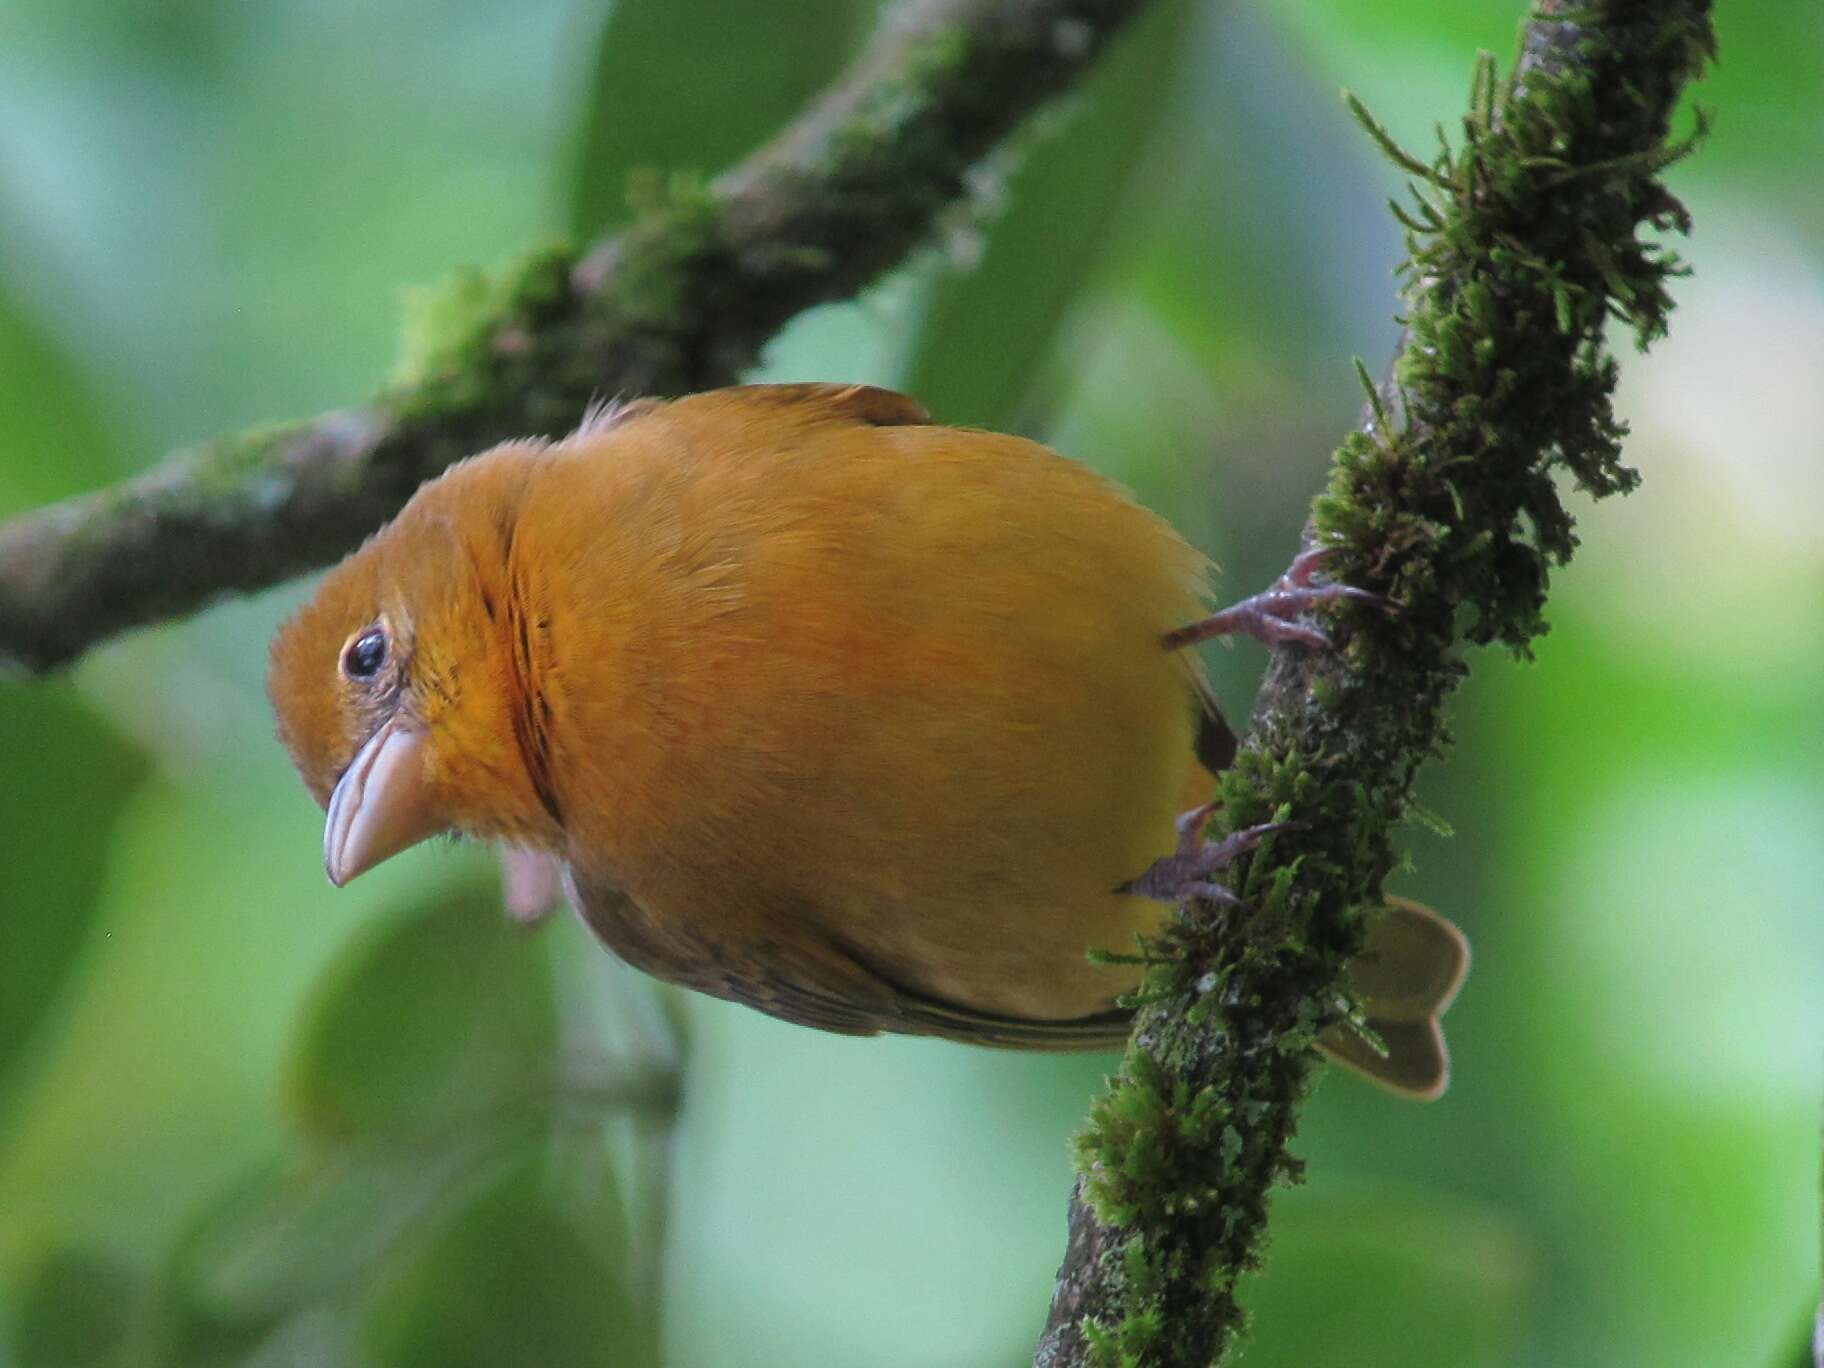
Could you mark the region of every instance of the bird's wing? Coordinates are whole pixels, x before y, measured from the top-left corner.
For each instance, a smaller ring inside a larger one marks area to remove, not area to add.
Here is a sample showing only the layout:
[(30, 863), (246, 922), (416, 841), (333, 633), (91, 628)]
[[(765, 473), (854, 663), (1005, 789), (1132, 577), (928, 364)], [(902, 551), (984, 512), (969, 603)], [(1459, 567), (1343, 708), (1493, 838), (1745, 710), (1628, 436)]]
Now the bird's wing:
[(869, 1035), (892, 1029), (897, 1007), (894, 993), (847, 957), (811, 936), (733, 940), (705, 934), (705, 926), (653, 915), (609, 879), (569, 866), (564, 880), (574, 907), (602, 944), (630, 965), (663, 980), (752, 1007), (782, 1019), (838, 1033)]
[(1086, 1017), (1055, 1021), (1035, 1021), (978, 1012), (926, 996), (901, 991), (896, 995), (901, 1015), (897, 1023), (886, 1028), (908, 1033), (934, 1035), (977, 1045), (1060, 1052), (1115, 1050), (1125, 1046), (1134, 1019), (1131, 1010), (1116, 1009)]
[(1193, 692), (1197, 708), (1197, 728), (1195, 740), (1195, 752), (1199, 761), (1212, 776), (1219, 774), (1233, 761), (1239, 746), (1238, 738), (1227, 722), (1208, 682), (1200, 671), (1192, 671)]
[(714, 941), (703, 936), (701, 927), (686, 927), (651, 914), (611, 881), (571, 867), (565, 871), (565, 885), (580, 916), (606, 947), (634, 967), (669, 982), (743, 1004), (793, 1023), (844, 1034), (871, 1035), (883, 1032), (938, 1036), (988, 1046), (1073, 1051), (1119, 1048), (1126, 1041), (1132, 1013), (1121, 1009), (1065, 1021), (1032, 1021), (979, 1012), (899, 985), (846, 949), (815, 932), (812, 918), (789, 920), (803, 934), (743, 941)]

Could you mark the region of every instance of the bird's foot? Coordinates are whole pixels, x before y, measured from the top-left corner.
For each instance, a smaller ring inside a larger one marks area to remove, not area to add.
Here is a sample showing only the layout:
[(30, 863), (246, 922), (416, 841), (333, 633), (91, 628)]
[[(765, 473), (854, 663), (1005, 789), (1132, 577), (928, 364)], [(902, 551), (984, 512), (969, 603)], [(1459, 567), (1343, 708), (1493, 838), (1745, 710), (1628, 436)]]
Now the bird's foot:
[(1177, 649), (1220, 636), (1246, 634), (1271, 647), (1292, 641), (1318, 650), (1330, 647), (1329, 637), (1317, 627), (1296, 620), (1299, 615), (1322, 604), (1346, 600), (1368, 603), (1391, 611), (1392, 604), (1382, 596), (1348, 585), (1333, 582), (1315, 586), (1312, 581), (1332, 554), (1332, 548), (1311, 548), (1298, 553), (1285, 573), (1271, 587), (1199, 621), (1169, 632), (1162, 640), (1167, 649)]
[(504, 909), (510, 922), (520, 927), (535, 927), (543, 923), (563, 904), (562, 865), (557, 858), (545, 853), (503, 844), (496, 850), (500, 868)]
[(1167, 902), (1180, 902), (1194, 898), (1240, 907), (1242, 901), (1229, 887), (1213, 877), (1238, 856), (1255, 848), (1267, 835), (1290, 828), (1291, 823), (1269, 822), (1238, 830), (1218, 841), (1206, 841), (1202, 834), (1205, 825), (1218, 804), (1212, 803), (1188, 810), (1177, 818), (1178, 841), (1176, 851), (1155, 861), (1143, 874), (1121, 887), (1120, 891)]

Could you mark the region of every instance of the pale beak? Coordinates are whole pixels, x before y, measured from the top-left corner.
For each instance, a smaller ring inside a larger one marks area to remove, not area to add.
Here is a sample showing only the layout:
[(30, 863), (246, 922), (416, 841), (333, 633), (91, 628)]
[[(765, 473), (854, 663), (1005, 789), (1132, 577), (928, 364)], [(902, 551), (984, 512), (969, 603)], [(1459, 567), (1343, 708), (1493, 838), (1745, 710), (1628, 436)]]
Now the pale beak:
[(446, 825), (436, 817), (425, 780), (423, 763), (424, 733), (416, 726), (396, 718), (387, 722), (363, 745), (336, 786), (328, 806), (324, 842), (324, 862), (329, 881), (338, 887), (397, 853), (443, 830)]

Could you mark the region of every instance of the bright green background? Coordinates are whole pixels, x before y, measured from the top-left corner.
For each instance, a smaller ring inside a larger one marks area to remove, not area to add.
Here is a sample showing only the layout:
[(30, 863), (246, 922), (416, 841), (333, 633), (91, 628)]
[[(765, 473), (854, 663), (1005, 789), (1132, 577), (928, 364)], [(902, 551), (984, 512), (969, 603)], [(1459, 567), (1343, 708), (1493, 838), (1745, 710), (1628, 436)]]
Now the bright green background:
[[(725, 1365), (1017, 1365), (1029, 1355), (1062, 1248), (1067, 1138), (1111, 1059), (1030, 1059), (932, 1043), (828, 1038), (696, 998), (663, 1010), (566, 920), (529, 939), (501, 926), (478, 853), (427, 848), (336, 893), (319, 872), (319, 818), (273, 739), (261, 687), (265, 640), (302, 585), (105, 647), (59, 682), (0, 689), (0, 1363), (635, 1365)], [(1721, 0), (1722, 66), (1700, 96), (1719, 116), (1711, 144), (1672, 177), (1698, 221), (1672, 339), (1624, 372), (1640, 494), (1584, 513), (1585, 552), (1559, 579), (1535, 665), (1484, 653), (1454, 709), (1458, 747), (1422, 789), (1458, 835), (1408, 834), (1415, 869), (1396, 885), (1451, 912), (1473, 935), (1478, 963), (1451, 1022), (1458, 1078), (1444, 1102), (1417, 1108), (1326, 1078), (1305, 1115), (1309, 1185), (1278, 1198), (1250, 1365), (1796, 1365), (1817, 1284), (1820, 1057), (1824, 1042), (1824, 738), (1814, 701), (1824, 664), (1824, 14), (1813, 0)], [(0, 512), (106, 482), (189, 439), (360, 399), (394, 364), (402, 286), (621, 216), (627, 174), (651, 164), (715, 170), (761, 138), (848, 55), (872, 16), (848, 1), (622, 0), (621, 4), (463, 0), (10, 0), (0, 8)], [(1461, 109), (1476, 48), (1508, 52), (1519, 13), (1511, 0), (1160, 4), (1023, 163), (985, 177), (983, 210), (863, 301), (808, 316), (768, 351), (764, 376), (908, 383), (944, 418), (1022, 427), (1120, 477), (1218, 556), (1233, 594), (1275, 573), (1359, 397), (1349, 358), (1387, 356), (1397, 240), (1381, 202), (1396, 185), (1336, 98), (1346, 82), (1413, 144)], [(1261, 653), (1213, 651), (1219, 690), (1243, 715)], [(686, 1052), (676, 1124), (648, 1083), (679, 1047)]]

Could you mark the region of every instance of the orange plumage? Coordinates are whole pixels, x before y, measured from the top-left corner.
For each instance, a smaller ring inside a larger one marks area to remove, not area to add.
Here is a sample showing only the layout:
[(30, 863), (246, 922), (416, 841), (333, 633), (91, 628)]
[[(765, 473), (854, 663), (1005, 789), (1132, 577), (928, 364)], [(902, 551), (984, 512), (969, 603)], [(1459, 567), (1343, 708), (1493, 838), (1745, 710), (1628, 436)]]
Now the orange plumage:
[[(395, 521), (334, 570), (274, 641), (270, 685), (282, 738), (313, 794), (332, 809), (325, 853), (337, 882), (432, 831), (450, 830), (548, 853), (563, 862), (577, 908), (608, 946), (657, 975), (829, 1030), (894, 1030), (1048, 1048), (1107, 1046), (1125, 1034), (1115, 997), (1134, 986), (1133, 970), (1090, 964), (1089, 947), (1126, 950), (1163, 915), (1160, 902), (1120, 890), (1175, 848), (1174, 813), (1210, 788), (1196, 748), (1214, 721), (1192, 656), (1161, 647), (1163, 633), (1201, 614), (1207, 563), (1166, 525), (1088, 469), (1022, 439), (934, 426), (912, 400), (860, 386), (754, 386), (603, 411), (561, 443), (508, 442), (424, 485)], [(1426, 1021), (1455, 987), (1431, 948)]]

